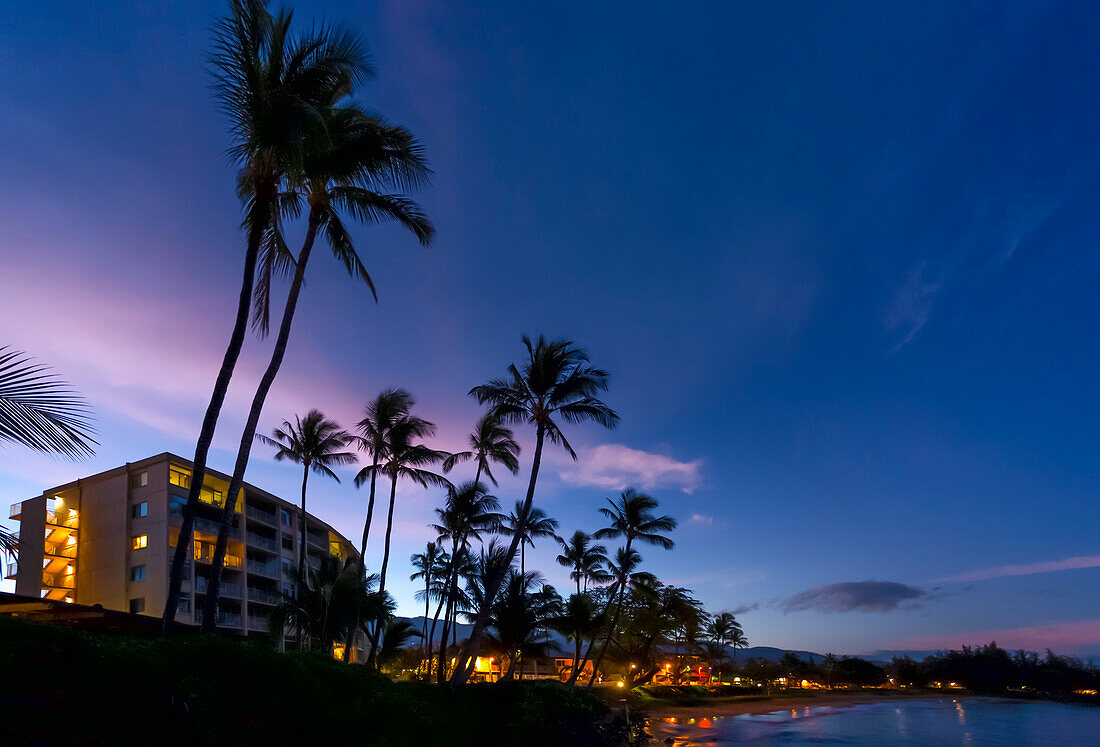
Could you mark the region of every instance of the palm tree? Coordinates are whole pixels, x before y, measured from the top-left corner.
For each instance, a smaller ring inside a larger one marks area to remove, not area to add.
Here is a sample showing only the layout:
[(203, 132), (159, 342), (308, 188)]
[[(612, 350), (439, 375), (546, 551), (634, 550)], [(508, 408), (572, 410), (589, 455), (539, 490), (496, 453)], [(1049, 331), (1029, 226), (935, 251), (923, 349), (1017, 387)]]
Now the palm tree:
[(416, 593), (418, 600), (422, 594), (425, 605), (425, 612), (421, 635), (422, 642), (429, 643), (427, 636), (428, 632), (427, 627), (433, 588), (445, 570), (449, 557), (438, 542), (433, 543), (428, 542), (423, 553), (415, 553), (410, 558), (414, 571), (409, 578), (410, 582), (422, 578), (424, 582), (424, 589)]
[(277, 450), (275, 456), (276, 461), (287, 460), (303, 466), (303, 478), (302, 482), (298, 576), (300, 588), (304, 588), (306, 580), (306, 488), (310, 471), (332, 478), (339, 483), (339, 477), (332, 471), (331, 466), (352, 464), (357, 460), (354, 453), (342, 451), (351, 442), (352, 437), (333, 421), (326, 418), (319, 410), (313, 409), (303, 419), (297, 416), (295, 424), (284, 420), (282, 427), (274, 429), (271, 438), (258, 433), (257, 438), (263, 443)]
[[(507, 378), (493, 380), (469, 391), (480, 403), (490, 405), (492, 414), (503, 422), (527, 423), (535, 426), (536, 438), (530, 478), (524, 503), (524, 513), (531, 510), (545, 439), (561, 446), (576, 460), (576, 455), (557, 422), (557, 417), (571, 424), (592, 420), (610, 429), (616, 427), (618, 414), (595, 396), (607, 389), (608, 372), (589, 365), (588, 354), (568, 340), (548, 341), (541, 335), (535, 343), (525, 335), (522, 339), (527, 352), (527, 360), (520, 366), (510, 364)], [(489, 621), (487, 611), (477, 617), (462, 656), (463, 660), (477, 655)], [(519, 548), (521, 536), (513, 536), (507, 552), (510, 566)], [(451, 681), (454, 686), (464, 683), (468, 677), (463, 667), (457, 667)], [(492, 580), (487, 591), (494, 596), (503, 580), (503, 575)]]
[(558, 537), (563, 552), (556, 559), (559, 565), (573, 568), (569, 576), (576, 581), (578, 595), (582, 592), (582, 579), (584, 583), (584, 591), (587, 591), (589, 582), (604, 583), (612, 579), (603, 567), (607, 563), (606, 546), (599, 544), (590, 545), (592, 537), (583, 531), (577, 530), (569, 540)]
[[(194, 519), (204, 482), (208, 452), (246, 332), (258, 262), (262, 267), (258, 290), (264, 288), (273, 268), (286, 268), (288, 258), (278, 226), (282, 204), (278, 188), (286, 172), (301, 162), (303, 143), (325, 132), (324, 113), (329, 108), (334, 91), (345, 89), (371, 73), (363, 45), (355, 36), (339, 28), (322, 28), (293, 40), (289, 34), (292, 15), (284, 11), (272, 17), (263, 0), (232, 0), (229, 16), (216, 22), (214, 63), (216, 98), (228, 118), (233, 141), (228, 153), (238, 165), (238, 190), (244, 202), (244, 227), (247, 237), (243, 275), (234, 325), (197, 439), (188, 496), (170, 571), (169, 589), (163, 616), (163, 631), (170, 631), (177, 611), (183, 570), (192, 534)], [(262, 318), (266, 319), (267, 294), (258, 295)]]
[(596, 615), (595, 606), (590, 596), (579, 592), (570, 596), (559, 616), (550, 621), (550, 627), (575, 645), (571, 669), (567, 681), (570, 686), (574, 685), (579, 674), (582, 644), (585, 639), (591, 640), (598, 632), (602, 620)]
[(502, 524), (502, 532), (507, 536), (520, 535), (521, 540), (520, 549), (520, 573), (525, 572), (525, 547), (529, 545), (533, 547), (535, 538), (546, 537), (556, 537), (557, 521), (549, 517), (543, 510), (532, 506), (529, 511), (525, 512), (523, 502), (517, 501), (513, 512), (506, 517)]
[(24, 353), (0, 346), (0, 440), (17, 444), (38, 451), (76, 459), (94, 455), (95, 444), (90, 409), (84, 399), (66, 383), (60, 380), (44, 365), (37, 363)]
[[(339, 215), (343, 209), (360, 221), (395, 220), (414, 234), (423, 246), (429, 244), (435, 229), (416, 203), (402, 196), (374, 191), (380, 186), (414, 186), (430, 173), (421, 155), (419, 144), (408, 131), (381, 121), (352, 106), (331, 110), (326, 120), (328, 138), (313, 138), (305, 149), (301, 170), (288, 175), (292, 185), (291, 204), (301, 193), (309, 206), (306, 236), (298, 256), (273, 354), (254, 396), (231, 479), (214, 556), (204, 626), (211, 631), (217, 604), (218, 584), (231, 521), (263, 404), (282, 362), (312, 246), (319, 231), (323, 231), (334, 256), (353, 278), (362, 279), (374, 294), (374, 286)], [(334, 89), (332, 96), (338, 99), (344, 89)]]
[(409, 621), (390, 617), (381, 622), (379, 626), (382, 632), (382, 639), (377, 656), (377, 661), (379, 668), (395, 660), (405, 647), (406, 643), (411, 639), (421, 635)]
[(727, 640), (727, 644), (733, 649), (733, 663), (736, 667), (736, 652), (738, 648), (744, 649), (749, 646), (749, 641), (739, 626), (731, 632)]
[(452, 544), (450, 556), (452, 561), (445, 588), (445, 596), (441, 603), (446, 603), (439, 668), (439, 675), (442, 681), (445, 659), (446, 640), (452, 618), (457, 614), (458, 586), (460, 571), (469, 560), (468, 553), (471, 540), (480, 540), (482, 532), (497, 529), (503, 517), (497, 512), (499, 503), (496, 497), (489, 494), (481, 483), (469, 482), (457, 486), (449, 487), (444, 508), (435, 510), (440, 521), (432, 527), (438, 532), (440, 541), (450, 540)]
[(479, 482), (483, 472), (495, 487), (498, 483), (491, 471), (491, 463), (499, 463), (514, 475), (519, 469), (518, 457), (520, 447), (513, 437), (513, 432), (504, 426), (496, 416), (489, 414), (481, 418), (475, 426), (474, 432), (467, 437), (470, 450), (452, 454), (442, 463), (444, 474), (448, 474), (456, 464), (472, 459), (476, 460), (477, 468), (474, 481)]
[[(618, 548), (614, 562), (609, 563), (609, 569), (614, 580), (613, 584), (609, 591), (608, 601), (600, 615), (606, 618), (613, 601), (615, 605), (615, 610), (610, 620), (604, 642), (594, 663), (593, 671), (587, 687), (592, 687), (621, 614), (623, 602), (628, 585), (642, 559), (638, 552), (628, 548)], [(584, 663), (589, 660), (595, 639), (592, 639), (584, 658)]]
[[(365, 557), (373, 515), (376, 493), (376, 484), (380, 463), (388, 458), (392, 432), (396, 424), (401, 422), (408, 416), (415, 401), (410, 393), (401, 389), (386, 389), (365, 406), (363, 419), (358, 422), (359, 436), (357, 440), (361, 449), (371, 457), (370, 485), (367, 511), (360, 548), (360, 574), (365, 576)], [(356, 484), (358, 488), (361, 484), (357, 475)]]
[(502, 681), (512, 680), (518, 663), (526, 656), (544, 656), (549, 648), (548, 625), (561, 614), (561, 599), (553, 587), (542, 583), (541, 575), (536, 572), (518, 572), (510, 570), (507, 579), (492, 605), (491, 626), (496, 633), (494, 642), (509, 659), (509, 665), (502, 677)]

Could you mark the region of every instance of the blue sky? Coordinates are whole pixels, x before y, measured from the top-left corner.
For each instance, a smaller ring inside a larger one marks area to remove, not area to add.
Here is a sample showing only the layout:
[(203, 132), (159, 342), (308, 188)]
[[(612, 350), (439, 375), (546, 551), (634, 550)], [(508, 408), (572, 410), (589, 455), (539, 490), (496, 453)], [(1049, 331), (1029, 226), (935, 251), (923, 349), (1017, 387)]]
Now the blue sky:
[[(324, 255), (313, 265), (284, 368), (269, 400), (261, 427), (315, 406), (350, 426), (365, 401), (387, 385), (412, 389), (422, 415), (440, 424), (438, 446), (457, 449), (479, 409), (464, 393), (519, 357), (521, 333), (571, 337), (613, 374), (607, 400), (623, 417), (616, 432), (581, 425), (569, 431), (582, 460), (551, 454), (535, 500), (569, 530), (598, 528), (597, 506), (624, 484), (646, 489), (680, 520), (675, 551), (646, 550), (645, 564), (666, 581), (691, 586), (712, 611), (737, 610), (752, 643), (852, 653), (883, 648), (932, 648), (987, 641), (1100, 655), (1100, 444), (1095, 376), (1100, 320), (1097, 200), (1100, 196), (1100, 60), (1095, 53), (1100, 14), (1090, 3), (754, 4), (300, 3), (296, 18), (347, 22), (367, 36), (379, 73), (358, 98), (419, 135), (437, 176), (420, 197), (440, 231), (429, 251), (391, 227), (362, 227), (355, 236), (381, 293), (377, 306)], [(167, 450), (189, 455), (230, 324), (243, 245), (225, 134), (202, 67), (219, 3), (15, 4), (0, 28), (0, 258), (0, 341), (48, 360), (89, 396), (99, 414), (102, 448), (81, 466), (0, 449), (0, 498), (15, 501), (83, 474)], [(226, 471), (269, 343), (251, 339), (231, 393), (211, 464)], [(347, 473), (343, 484), (313, 482), (311, 505), (350, 536), (361, 531), (365, 503)], [(398, 561), (423, 546), (437, 494), (402, 487), (395, 531)], [(285, 496), (296, 493), (298, 473), (257, 448), (247, 479)], [(563, 585), (547, 543), (528, 558)], [(497, 491), (507, 504), (520, 496), (530, 454), (522, 473)], [(411, 583), (395, 587), (404, 612), (415, 614)]]

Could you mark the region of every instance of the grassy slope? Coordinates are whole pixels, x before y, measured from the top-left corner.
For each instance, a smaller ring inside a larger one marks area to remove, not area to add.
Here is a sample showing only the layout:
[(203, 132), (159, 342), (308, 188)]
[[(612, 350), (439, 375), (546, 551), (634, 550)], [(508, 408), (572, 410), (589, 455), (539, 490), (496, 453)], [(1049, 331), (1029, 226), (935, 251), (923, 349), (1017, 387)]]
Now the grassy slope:
[(453, 694), (438, 688), (391, 682), (364, 667), (343, 665), (318, 655), (279, 654), (264, 646), (220, 638), (192, 637), (169, 640), (123, 635), (91, 634), (50, 626), (0, 620), (0, 735), (20, 742), (86, 744), (135, 742), (181, 744), (316, 744), (325, 739), (352, 739), (366, 745), (448, 744), (604, 745), (622, 742), (619, 727), (607, 721), (607, 707), (596, 698), (551, 682), (508, 687), (475, 686)]

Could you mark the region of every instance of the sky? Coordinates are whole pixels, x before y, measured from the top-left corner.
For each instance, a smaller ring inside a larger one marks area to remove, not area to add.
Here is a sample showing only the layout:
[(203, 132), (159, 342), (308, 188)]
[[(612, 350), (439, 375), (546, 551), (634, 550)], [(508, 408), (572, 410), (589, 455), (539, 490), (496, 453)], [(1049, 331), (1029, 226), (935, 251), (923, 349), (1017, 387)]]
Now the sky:
[[(417, 395), (416, 413), (438, 424), (437, 448), (458, 449), (481, 410), (466, 392), (521, 359), (523, 333), (576, 340), (611, 377), (605, 400), (621, 414), (620, 427), (569, 426), (579, 459), (548, 451), (535, 499), (569, 533), (603, 526), (597, 508), (628, 485), (650, 493), (679, 521), (673, 551), (643, 548), (644, 565), (666, 582), (691, 587), (711, 612), (735, 611), (752, 644), (853, 654), (986, 643), (1100, 657), (1100, 397), (1098, 393), (1100, 132), (1100, 10), (1090, 3), (656, 3), (354, 2), (296, 2), (296, 23), (341, 22), (362, 32), (378, 70), (357, 100), (417, 134), (435, 171), (433, 185), (416, 194), (439, 229), (428, 250), (393, 226), (359, 226), (353, 235), (380, 292), (378, 305), (324, 253), (312, 263), (282, 371), (265, 406), (261, 431), (316, 406), (349, 428), (381, 389), (400, 385)], [(52, 486), (168, 450), (189, 457), (232, 323), (244, 248), (225, 123), (212, 101), (206, 58), (219, 2), (37, 3), (14, 1), (0, 26), (0, 342), (45, 361), (85, 394), (97, 413), (100, 445), (95, 457), (79, 464), (0, 447), (0, 500), (19, 501)], [(392, 586), (402, 614), (419, 614), (406, 559), (434, 537), (427, 525), (442, 495), (402, 484), (395, 516)], [(230, 472), (243, 419), (272, 341), (249, 337), (219, 426), (209, 464)], [(352, 538), (361, 534), (366, 499), (347, 468), (335, 481), (311, 480), (310, 509)], [(293, 499), (300, 474), (257, 445), (246, 480)], [(534, 435), (521, 425), (522, 471), (494, 490), (506, 507), (523, 495)], [(554, 585), (569, 588), (552, 542), (542, 541), (527, 557)]]

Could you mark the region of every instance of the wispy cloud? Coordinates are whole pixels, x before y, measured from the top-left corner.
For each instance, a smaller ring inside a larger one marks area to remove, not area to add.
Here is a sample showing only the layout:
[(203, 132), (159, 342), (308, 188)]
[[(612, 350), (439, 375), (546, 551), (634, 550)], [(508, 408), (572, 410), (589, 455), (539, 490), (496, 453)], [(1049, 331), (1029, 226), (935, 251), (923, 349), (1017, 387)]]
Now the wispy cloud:
[(887, 648), (926, 650), (958, 649), (965, 645), (980, 645), (994, 641), (1003, 648), (1037, 650), (1050, 649), (1059, 653), (1077, 653), (1092, 654), (1100, 650), (1100, 619), (1072, 621), (1055, 621), (1026, 627), (976, 630), (958, 633), (919, 636), (902, 639)]
[(559, 474), (562, 480), (573, 485), (583, 485), (618, 490), (633, 486), (643, 489), (666, 487), (675, 488), (689, 494), (699, 487), (701, 460), (682, 462), (661, 454), (634, 449), (618, 444), (604, 444), (591, 449), (583, 449), (578, 454), (578, 460), (561, 468)]
[(689, 523), (705, 526), (711, 526), (714, 522), (714, 518), (710, 516), (699, 513), (694, 513), (690, 516)]
[(903, 337), (895, 346), (892, 352), (896, 351), (911, 341), (914, 337), (928, 322), (936, 295), (942, 286), (942, 280), (929, 280), (926, 263), (922, 262), (910, 272), (905, 283), (898, 289), (884, 315), (883, 324), (888, 331), (901, 333)]
[(801, 592), (780, 601), (778, 605), (785, 613), (815, 609), (826, 612), (849, 612), (853, 611), (886, 613), (906, 602), (917, 602), (928, 597), (928, 593), (918, 588), (895, 582), (869, 580), (860, 582), (845, 582), (818, 587)]
[(1100, 567), (1100, 555), (1081, 556), (1052, 561), (1045, 561), (1026, 564), (998, 566), (975, 570), (938, 579), (941, 582), (973, 582), (1006, 577), (1032, 575), (1052, 572)]

